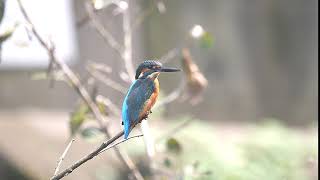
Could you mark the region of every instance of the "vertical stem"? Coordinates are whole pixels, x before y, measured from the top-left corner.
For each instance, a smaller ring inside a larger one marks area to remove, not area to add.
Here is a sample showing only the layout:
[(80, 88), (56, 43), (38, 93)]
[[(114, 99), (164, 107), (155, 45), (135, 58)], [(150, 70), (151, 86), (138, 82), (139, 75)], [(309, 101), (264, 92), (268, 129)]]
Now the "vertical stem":
[(154, 141), (149, 129), (150, 129), (148, 123), (148, 121), (146, 120), (142, 120), (141, 123), (141, 130), (144, 136), (145, 146), (146, 144), (146, 149), (148, 156), (150, 159), (154, 157), (155, 154)]
[[(129, 7), (123, 14), (123, 22), (124, 40), (124, 47), (123, 58), (125, 63), (125, 67), (131, 81), (134, 81), (135, 74), (134, 69), (132, 58), (132, 36), (130, 14), (130, 5)], [(128, 4), (129, 6), (129, 0), (125, 0)]]

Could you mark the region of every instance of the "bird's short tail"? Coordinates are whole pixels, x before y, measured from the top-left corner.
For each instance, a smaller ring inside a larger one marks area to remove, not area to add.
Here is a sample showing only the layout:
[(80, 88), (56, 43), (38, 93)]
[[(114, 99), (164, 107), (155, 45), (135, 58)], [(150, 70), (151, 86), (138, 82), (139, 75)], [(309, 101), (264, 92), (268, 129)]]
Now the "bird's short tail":
[(124, 138), (127, 139), (131, 130), (130, 123), (129, 121), (124, 121)]

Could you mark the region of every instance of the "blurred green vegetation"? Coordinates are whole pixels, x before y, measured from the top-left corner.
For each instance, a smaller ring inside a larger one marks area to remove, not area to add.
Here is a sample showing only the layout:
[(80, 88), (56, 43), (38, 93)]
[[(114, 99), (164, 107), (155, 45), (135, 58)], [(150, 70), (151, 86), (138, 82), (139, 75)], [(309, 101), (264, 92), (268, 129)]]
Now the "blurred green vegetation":
[[(171, 135), (162, 135), (169, 130), (188, 120), (188, 118), (182, 118), (177, 121), (170, 121), (170, 126), (158, 128), (159, 126), (152, 125), (154, 134), (161, 138), (156, 139), (158, 153), (156, 158), (157, 168), (167, 171), (175, 175), (173, 179), (230, 180), (282, 180), (286, 179), (291, 180), (310, 180), (317, 179), (318, 153), (318, 149), (317, 126), (303, 130), (291, 128), (285, 126), (272, 119), (266, 120), (264, 124), (250, 125), (239, 125), (231, 124), (230, 127), (198, 120), (193, 120), (186, 126), (176, 131)], [(128, 150), (133, 157), (139, 154), (143, 157), (144, 149), (143, 145), (138, 139), (125, 143), (121, 146)], [(172, 177), (168, 178), (163, 177), (163, 179), (172, 179)]]

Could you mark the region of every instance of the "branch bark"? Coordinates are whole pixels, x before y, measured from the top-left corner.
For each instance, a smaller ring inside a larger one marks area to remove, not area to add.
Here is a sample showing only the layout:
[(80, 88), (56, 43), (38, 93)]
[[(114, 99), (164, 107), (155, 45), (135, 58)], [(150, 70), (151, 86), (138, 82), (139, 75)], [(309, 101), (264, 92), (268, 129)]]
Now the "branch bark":
[(55, 177), (58, 173), (63, 160), (64, 160), (64, 159), (72, 144), (72, 143), (76, 140), (72, 139), (67, 146), (60, 158), (57, 164), (57, 166), (54, 173), (54, 175)]
[(96, 31), (102, 38), (106, 43), (110, 45), (111, 49), (112, 47), (121, 57), (123, 54), (123, 49), (124, 49), (116, 40), (113, 36), (99, 21), (95, 13), (92, 3), (86, 2), (85, 4), (88, 15), (89, 18), (91, 23)]
[(124, 133), (124, 131), (122, 131), (120, 132), (112, 138), (102, 143), (100, 146), (90, 153), (82, 158), (78, 161), (60, 173), (52, 177), (51, 180), (57, 180), (61, 179), (71, 173), (77, 168), (81, 166), (83, 164), (101, 153), (99, 152), (106, 148), (112, 143), (121, 137)]

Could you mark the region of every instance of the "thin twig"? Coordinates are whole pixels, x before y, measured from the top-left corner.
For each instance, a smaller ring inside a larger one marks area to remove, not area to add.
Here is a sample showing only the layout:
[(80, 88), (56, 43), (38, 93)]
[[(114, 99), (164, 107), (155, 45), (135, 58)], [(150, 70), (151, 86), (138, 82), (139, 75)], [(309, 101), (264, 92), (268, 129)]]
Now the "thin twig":
[(76, 140), (72, 139), (67, 146), (64, 151), (59, 160), (57, 164), (57, 166), (55, 170), (54, 175), (55, 176), (57, 175), (62, 164), (62, 162), (64, 159), (72, 144), (72, 143)]
[(110, 144), (114, 142), (122, 136), (123, 136), (124, 132), (123, 130), (116, 135), (108, 140), (103, 142), (100, 146), (90, 153), (82, 158), (78, 161), (60, 173), (52, 177), (51, 180), (56, 180), (61, 179), (66, 176), (73, 172), (76, 169), (83, 164), (101, 153), (99, 152), (104, 149), (110, 145)]
[[(132, 82), (134, 81), (135, 73), (133, 64), (132, 59), (132, 31), (130, 21), (131, 23), (130, 14), (130, 9), (129, 7), (127, 10), (123, 12), (123, 22), (124, 40), (124, 49), (123, 56), (125, 67), (131, 81)], [(130, 7), (130, 3), (129, 0), (126, 0), (129, 6)]]
[(156, 102), (155, 108), (158, 108), (166, 105), (169, 104), (174, 101), (178, 99), (183, 91), (186, 85), (186, 83), (184, 79), (182, 79), (180, 84), (178, 88), (177, 88), (164, 98), (157, 103)]
[(132, 25), (132, 30), (134, 30), (138, 28), (144, 21), (147, 17), (151, 15), (155, 8), (156, 7), (154, 3), (152, 2), (151, 6), (150, 6), (146, 9), (141, 12), (142, 13), (138, 15), (135, 19), (135, 20)]
[(87, 70), (91, 76), (98, 80), (102, 82), (106, 85), (123, 94), (126, 94), (126, 88), (125, 88), (120, 84), (107, 77), (101, 73), (97, 71), (89, 69), (88, 67)]
[(141, 137), (144, 135), (142, 134), (138, 135), (134, 135), (136, 136), (129, 137), (126, 139), (124, 139), (106, 148), (100, 151), (99, 154), (103, 153), (104, 152), (117, 146), (120, 144), (125, 142), (129, 140), (130, 139)]
[[(112, 137), (104, 123), (105, 122), (105, 118), (104, 117), (99, 110), (99, 109), (95, 103), (90, 96), (90, 95), (83, 85), (81, 83), (79, 79), (75, 74), (64, 62), (57, 59), (54, 52), (54, 49), (50, 48), (49, 44), (46, 43), (35, 28), (34, 24), (33, 24), (25, 10), (21, 2), (21, 0), (17, 0), (21, 12), (25, 19), (29, 24), (33, 34), (34, 34), (39, 43), (46, 49), (50, 57), (50, 60), (54, 62), (57, 66), (57, 67), (61, 69), (68, 80), (72, 86), (75, 90), (87, 104), (94, 115), (99, 125), (106, 135), (108, 139)], [(116, 154), (119, 158), (130, 170), (133, 174), (136, 179), (138, 180), (142, 180), (144, 179), (138, 169), (134, 164), (127, 154), (116, 147), (114, 149), (116, 153)], [(83, 164), (82, 162), (79, 166)]]
[[(135, 18), (135, 20), (132, 25), (132, 29), (133, 31), (139, 27), (146, 19), (147, 17), (151, 15), (158, 5), (159, 1), (158, 3), (157, 0), (152, 1), (154, 2), (149, 2), (152, 4), (148, 6), (150, 7), (146, 7), (148, 8), (144, 10)], [(160, 13), (162, 13), (161, 11)]]
[(170, 50), (166, 53), (166, 54), (159, 58), (159, 61), (164, 64), (168, 63), (169, 62), (178, 56), (180, 51), (179, 48), (174, 48)]
[[(80, 28), (84, 25), (89, 21), (90, 21), (90, 18), (87, 13), (86, 15), (76, 22), (76, 26), (79, 28)], [(108, 9), (106, 8), (110, 6), (107, 5), (103, 7), (98, 9), (94, 8), (93, 10), (95, 14), (99, 14), (104, 12), (104, 10)], [(109, 5), (118, 3), (121, 0), (113, 0), (113, 1), (111, 0), (111, 1)]]
[(109, 66), (103, 63), (99, 63), (91, 61), (88, 62), (86, 67), (99, 71), (104, 73), (109, 74), (112, 72), (112, 68)]
[(105, 104), (108, 108), (109, 109), (114, 113), (112, 114), (119, 116), (121, 114), (121, 110), (117, 107), (118, 106), (114, 104), (110, 99), (105, 97), (101, 95), (99, 95), (96, 97), (96, 101), (101, 103)]
[(99, 111), (98, 107), (96, 107), (94, 102), (91, 98), (89, 93), (88, 92), (82, 85), (79, 79), (65, 63), (57, 59), (55, 55), (54, 48), (45, 42), (36, 29), (34, 25), (30, 19), (23, 6), (22, 5), (21, 0), (17, 0), (19, 4), (20, 9), (27, 22), (30, 24), (30, 27), (33, 33), (40, 44), (47, 50), (50, 57), (51, 62), (52, 61), (62, 70), (66, 77), (72, 85), (72, 86), (79, 94), (85, 101), (89, 106), (93, 112), (93, 113), (97, 115), (98, 122), (102, 125), (100, 126), (104, 126), (103, 124), (104, 118)]
[(89, 19), (97, 33), (101, 36), (105, 43), (106, 42), (112, 48), (122, 57), (123, 55), (123, 47), (117, 42), (113, 36), (99, 21), (96, 15), (95, 14), (94, 8), (92, 4), (92, 3), (87, 2), (85, 5), (86, 5), (86, 9), (88, 14)]

